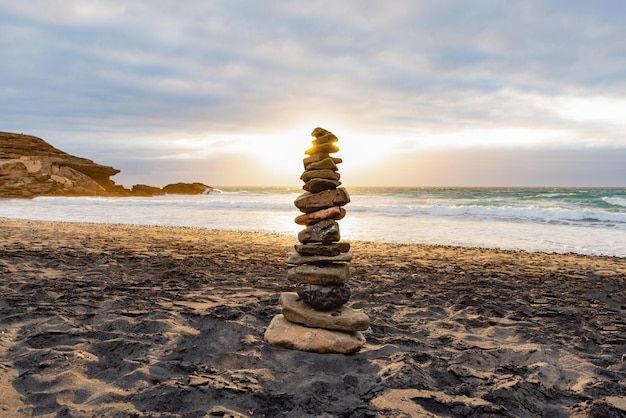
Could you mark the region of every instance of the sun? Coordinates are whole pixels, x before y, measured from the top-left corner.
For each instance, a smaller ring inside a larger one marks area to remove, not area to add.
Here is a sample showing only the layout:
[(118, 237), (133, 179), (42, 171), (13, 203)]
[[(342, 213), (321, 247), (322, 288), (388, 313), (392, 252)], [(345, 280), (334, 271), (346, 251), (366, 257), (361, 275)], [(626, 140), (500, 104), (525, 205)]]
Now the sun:
[(177, 148), (190, 149), (189, 154), (198, 157), (205, 156), (215, 161), (237, 161), (237, 172), (249, 179), (250, 185), (266, 185), (289, 186), (301, 185), (300, 177), (304, 170), (303, 159), (307, 157), (305, 151), (312, 146), (314, 138), (311, 134), (315, 128), (320, 127), (332, 132), (338, 137), (339, 151), (331, 155), (340, 158), (344, 161), (339, 167), (342, 179), (347, 184), (354, 184), (362, 171), (370, 171), (371, 167), (387, 159), (389, 141), (376, 137), (356, 132), (338, 123), (313, 123), (295, 125), (284, 129), (268, 130), (262, 133), (250, 133), (219, 135), (213, 135), (212, 139), (180, 140), (176, 142)]
[(289, 153), (298, 152), (304, 159), (304, 151), (312, 145), (311, 141), (316, 139), (310, 135), (315, 128), (320, 127), (329, 131), (336, 135), (339, 140), (336, 145), (341, 149), (332, 155), (343, 159), (345, 164), (356, 165), (368, 164), (377, 159), (380, 159), (385, 150), (383, 145), (384, 141), (381, 141), (376, 137), (359, 133), (340, 123), (314, 123), (301, 124), (284, 132), (285, 148)]

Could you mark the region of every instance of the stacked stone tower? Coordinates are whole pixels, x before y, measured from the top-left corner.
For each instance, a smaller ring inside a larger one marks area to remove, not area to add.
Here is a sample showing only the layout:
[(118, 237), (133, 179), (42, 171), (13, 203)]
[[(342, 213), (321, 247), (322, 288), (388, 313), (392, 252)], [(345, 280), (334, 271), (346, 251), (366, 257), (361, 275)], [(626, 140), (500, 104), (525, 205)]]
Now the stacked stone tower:
[(295, 222), (305, 227), (298, 235), (299, 244), (295, 246), (295, 251), (288, 260), (287, 279), (295, 284), (295, 292), (283, 292), (280, 297), (282, 313), (274, 318), (267, 329), (265, 337), (269, 342), (288, 348), (321, 353), (349, 353), (359, 350), (365, 341), (361, 332), (369, 327), (369, 319), (366, 314), (345, 306), (352, 294), (347, 284), (350, 279), (349, 263), (353, 257), (349, 243), (341, 241), (338, 221), (346, 215), (345, 205), (350, 202), (349, 193), (341, 185), (338, 166), (343, 160), (330, 155), (339, 151), (338, 138), (330, 132), (318, 127), (312, 133), (313, 139), (311, 147), (304, 152), (308, 155), (303, 161), (304, 169), (302, 176), (304, 193), (295, 200), (294, 204), (303, 214), (295, 218)]

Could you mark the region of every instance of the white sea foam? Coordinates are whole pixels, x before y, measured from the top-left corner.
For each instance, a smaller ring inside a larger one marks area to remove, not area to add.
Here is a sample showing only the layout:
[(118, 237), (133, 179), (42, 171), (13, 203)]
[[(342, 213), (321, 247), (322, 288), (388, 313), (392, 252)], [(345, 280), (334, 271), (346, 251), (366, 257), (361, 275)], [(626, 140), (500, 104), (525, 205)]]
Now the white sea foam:
[(614, 197), (603, 197), (602, 200), (612, 205), (623, 207), (626, 207), (626, 198)]

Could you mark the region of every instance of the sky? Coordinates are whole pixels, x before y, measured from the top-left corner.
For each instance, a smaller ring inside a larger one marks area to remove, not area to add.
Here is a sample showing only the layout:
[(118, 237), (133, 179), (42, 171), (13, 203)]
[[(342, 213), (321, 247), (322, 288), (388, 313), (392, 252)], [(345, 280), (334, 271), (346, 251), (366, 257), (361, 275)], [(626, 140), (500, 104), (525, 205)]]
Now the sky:
[(384, 0), (264, 0), (127, 0), (0, 0), (0, 130), (35, 135), (61, 150), (122, 170), (111, 179), (122, 185), (201, 181), (212, 186), (299, 186), (302, 162), (316, 126), (332, 131), (339, 139), (340, 172), (344, 186), (626, 186), (626, 2), (619, 0), (579, 1), (495, 0)]

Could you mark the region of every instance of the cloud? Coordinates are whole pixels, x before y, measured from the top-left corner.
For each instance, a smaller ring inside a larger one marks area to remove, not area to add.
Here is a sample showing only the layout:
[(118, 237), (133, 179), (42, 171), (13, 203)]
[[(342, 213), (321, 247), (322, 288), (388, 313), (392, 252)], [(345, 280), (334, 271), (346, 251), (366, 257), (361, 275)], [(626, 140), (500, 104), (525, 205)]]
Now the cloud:
[[(352, 167), (348, 170), (343, 170), (343, 179), (347, 182), (353, 182), (357, 185), (380, 186), (456, 186), (479, 187), (491, 186), (510, 187), (591, 187), (601, 185), (607, 187), (625, 187), (626, 169), (623, 163), (626, 158), (626, 149), (613, 150), (597, 149), (590, 150), (570, 149), (520, 149), (516, 150), (504, 149), (467, 149), (465, 150), (428, 150), (417, 153), (397, 155), (394, 161), (367, 168)], [(387, 172), (388, 176), (379, 176), (380, 172)]]
[(626, 98), (626, 44), (621, 40), (626, 3), (614, 0), (601, 3), (550, 1), (501, 2), (481, 0), (465, 5), (451, 1), (395, 1), (392, 5), (378, 1), (253, 1), (247, 0), (170, 2), (164, 0), (121, 2), (110, 0), (35, 0), (27, 2), (4, 2), (0, 6), (0, 48), (4, 63), (0, 68), (0, 129), (40, 135), (60, 148), (79, 154), (111, 157), (113, 166), (121, 155), (133, 154), (142, 161), (174, 155), (193, 156), (193, 146), (180, 141), (233, 140), (250, 145), (258, 136), (283, 135), (297, 127), (309, 126), (302, 136), (317, 125), (371, 140), (379, 138), (414, 149), (429, 143), (465, 146), (483, 135), (482, 147), (519, 146), (581, 148), (625, 148), (626, 138), (621, 116)]

